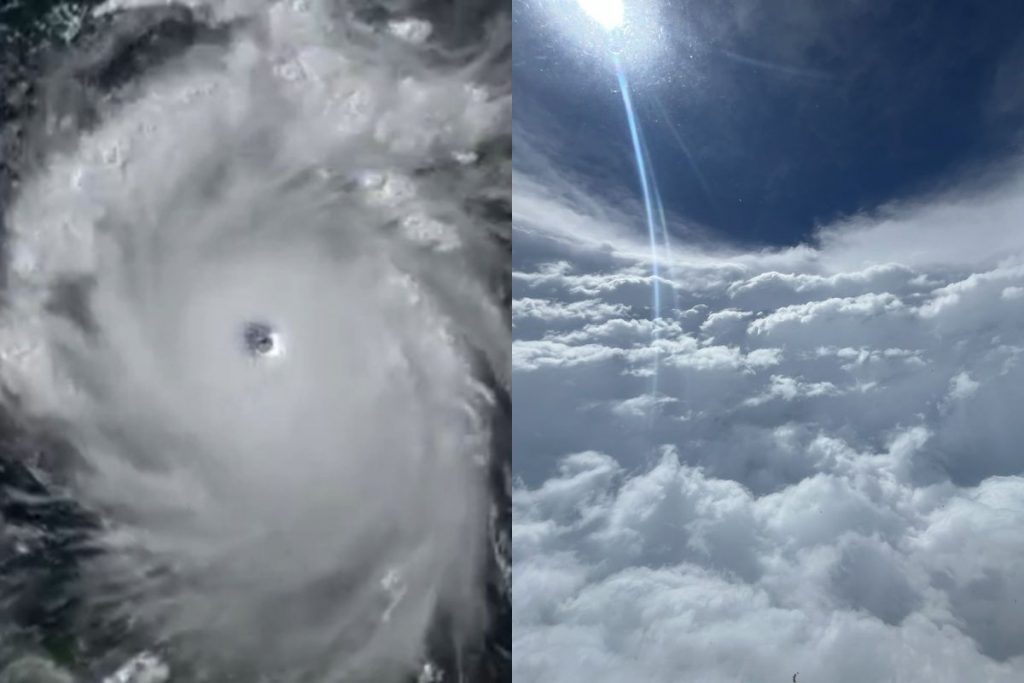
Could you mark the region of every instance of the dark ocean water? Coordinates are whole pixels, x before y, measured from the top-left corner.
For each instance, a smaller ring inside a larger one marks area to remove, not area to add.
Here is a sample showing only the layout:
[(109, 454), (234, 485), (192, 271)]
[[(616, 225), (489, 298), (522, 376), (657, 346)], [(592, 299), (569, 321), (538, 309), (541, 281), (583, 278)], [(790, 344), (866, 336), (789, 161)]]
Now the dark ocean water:
[[(0, 668), (6, 680), (18, 680), (7, 667), (23, 657), (38, 653), (58, 667), (75, 665), (83, 656), (79, 636), (69, 624), (75, 602), (68, 585), (75, 577), (78, 543), (97, 521), (72, 501), (49, 501), (48, 489), (35, 472), (37, 467), (58, 454), (62, 447), (47, 440), (45, 433), (35, 432), (10, 415), (0, 412), (0, 555), (0, 594), (3, 606), (0, 647)], [(6, 2), (0, 9), (0, 231), (3, 227), (3, 214), (17, 188), (16, 159), (36, 106), (36, 82), (48, 57), (73, 42), (91, 3), (39, 2)]]

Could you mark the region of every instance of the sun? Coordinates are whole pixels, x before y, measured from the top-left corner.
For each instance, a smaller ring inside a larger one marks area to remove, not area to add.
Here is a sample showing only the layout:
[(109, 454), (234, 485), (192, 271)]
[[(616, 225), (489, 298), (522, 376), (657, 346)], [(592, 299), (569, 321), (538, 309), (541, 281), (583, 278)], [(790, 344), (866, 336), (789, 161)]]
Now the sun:
[[(559, 54), (570, 61), (597, 67), (606, 77), (617, 61), (628, 69), (633, 83), (638, 87), (679, 78), (691, 61), (677, 58), (675, 41), (680, 40), (684, 46), (693, 41), (687, 32), (680, 34), (678, 22), (665, 15), (666, 8), (673, 3), (629, 0), (524, 0), (521, 4), (532, 26), (545, 32), (555, 29)], [(598, 84), (597, 79), (574, 79), (573, 86), (590, 87)], [(551, 70), (551, 78), (557, 78), (558, 70)]]
[(624, 6), (622, 0), (576, 0), (580, 7), (593, 19), (608, 31), (612, 30), (619, 27), (623, 24), (624, 16)]

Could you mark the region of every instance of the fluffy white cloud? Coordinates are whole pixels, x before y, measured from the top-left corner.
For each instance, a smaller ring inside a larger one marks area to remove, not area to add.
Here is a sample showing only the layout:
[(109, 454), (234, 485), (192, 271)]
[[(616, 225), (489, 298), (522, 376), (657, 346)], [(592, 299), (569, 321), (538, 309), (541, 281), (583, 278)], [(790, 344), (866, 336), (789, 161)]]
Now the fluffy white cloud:
[(770, 384), (765, 392), (744, 401), (744, 405), (751, 406), (757, 406), (772, 400), (792, 401), (801, 398), (812, 398), (829, 395), (833, 395), (840, 392), (832, 382), (806, 382), (793, 378), (780, 375), (773, 375), (770, 379)]
[(515, 490), (513, 602), (514, 678), (523, 681), (566, 681), (785, 680), (796, 670), (807, 680), (850, 681), (1017, 681), (1024, 663), (1019, 635), (1024, 627), (1024, 614), (1016, 607), (1024, 537), (1024, 478), (991, 479), (975, 489), (962, 490), (943, 484), (918, 490), (899, 476), (899, 446), (885, 453), (858, 456), (876, 462), (833, 474), (818, 474), (780, 492), (758, 498), (737, 482), (708, 477), (669, 452), (650, 470), (631, 477), (612, 457), (591, 452), (565, 457), (559, 473), (539, 487)]
[(677, 399), (666, 396), (647, 393), (617, 402), (613, 402), (611, 409), (613, 412), (621, 416), (632, 417), (647, 417), (660, 406), (675, 403)]
[[(513, 533), (514, 677), (524, 682), (788, 680), (798, 670), (802, 681), (939, 683), (1024, 680), (1024, 528), (1024, 422), (1018, 414), (1024, 402), (1024, 232), (1017, 229), (1020, 183), (1012, 178), (1002, 189), (900, 206), (823, 231), (820, 247), (747, 254), (689, 246), (662, 270), (662, 315), (650, 321), (652, 280), (638, 247), (608, 227), (610, 213), (600, 213), (600, 243), (544, 246), (543, 257), (521, 260), (514, 280), (522, 317), (542, 322), (517, 328), (513, 348), (516, 468)], [(561, 245), (587, 228), (586, 205), (578, 199), (562, 206), (574, 219), (560, 225)], [(520, 238), (529, 246), (543, 226), (540, 211)]]
[(609, 304), (596, 299), (581, 300), (570, 303), (530, 298), (521, 298), (513, 301), (513, 322), (529, 319), (536, 319), (547, 322), (566, 320), (585, 320), (590, 321), (599, 320), (626, 315), (629, 308), (622, 304)]

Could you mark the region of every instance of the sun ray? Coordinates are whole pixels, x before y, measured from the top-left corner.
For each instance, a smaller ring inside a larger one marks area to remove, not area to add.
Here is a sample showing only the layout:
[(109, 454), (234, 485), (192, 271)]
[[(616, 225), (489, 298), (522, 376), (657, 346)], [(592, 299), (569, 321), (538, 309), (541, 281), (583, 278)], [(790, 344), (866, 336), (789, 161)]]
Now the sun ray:
[[(617, 78), (624, 105), (638, 172), (643, 199), (651, 253), (652, 285), (652, 333), (656, 339), (658, 320), (660, 313), (659, 261), (657, 250), (657, 230), (655, 224), (655, 211), (653, 195), (645, 156), (641, 139), (641, 133), (633, 104), (625, 71), (616, 54), (614, 59)], [(657, 393), (658, 359), (655, 355), (652, 382), (652, 395)]]

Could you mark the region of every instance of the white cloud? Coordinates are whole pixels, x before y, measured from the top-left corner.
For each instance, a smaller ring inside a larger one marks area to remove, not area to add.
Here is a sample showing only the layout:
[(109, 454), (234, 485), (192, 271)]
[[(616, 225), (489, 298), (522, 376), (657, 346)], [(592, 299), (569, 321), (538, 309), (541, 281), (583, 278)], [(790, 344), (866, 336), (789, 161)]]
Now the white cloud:
[(972, 379), (969, 374), (965, 372), (961, 372), (951, 379), (949, 397), (954, 400), (963, 400), (968, 398), (976, 392), (981, 385)]
[(1001, 295), (1004, 300), (1018, 300), (1024, 297), (1024, 287), (1014, 286), (1003, 288)]
[(801, 398), (812, 398), (838, 394), (839, 390), (830, 382), (805, 382), (799, 379), (780, 375), (773, 375), (770, 380), (771, 384), (765, 392), (746, 400), (744, 404), (750, 406), (757, 406), (772, 400), (792, 401)]
[(628, 308), (623, 304), (609, 304), (596, 299), (589, 299), (570, 302), (563, 302), (526, 297), (513, 300), (513, 322), (532, 318), (547, 322), (567, 320), (578, 320), (595, 321), (624, 315), (628, 313)]
[(973, 170), (974, 178), (962, 189), (946, 190), (944, 194), (920, 197), (890, 205), (870, 214), (861, 215), (822, 231), (820, 239), (824, 259), (837, 271), (874, 266), (882, 259), (889, 261), (896, 257), (901, 264), (915, 269), (949, 265), (982, 267), (1009, 254), (1019, 253), (1024, 243), (1024, 231), (1020, 230), (1020, 216), (1024, 215), (1024, 177), (1019, 162), (1016, 168), (980, 172)]
[(828, 298), (823, 300), (783, 307), (751, 323), (750, 329), (754, 333), (770, 333), (776, 328), (794, 324), (807, 325), (815, 323), (832, 324), (840, 321), (844, 318), (862, 319), (867, 317), (885, 315), (892, 317), (904, 311), (905, 307), (897, 297), (889, 293), (879, 293), (846, 298)]
[[(556, 302), (595, 301), (617, 309), (597, 318), (575, 317), (564, 324), (518, 329), (514, 343), (517, 471), (522, 480), (514, 493), (514, 676), (521, 681), (573, 681), (788, 680), (798, 670), (802, 681), (1010, 682), (1024, 679), (1024, 613), (1015, 602), (1024, 591), (1024, 463), (1020, 456), (1024, 425), (1018, 414), (1024, 402), (1024, 267), (1020, 180), (1016, 177), (980, 195), (955, 194), (892, 207), (822, 231), (821, 247), (745, 253), (688, 244), (663, 271), (661, 320), (650, 322), (651, 279), (643, 248), (623, 232), (590, 248), (583, 232), (570, 252), (548, 252), (549, 264), (523, 262), (514, 278), (520, 296)], [(574, 202), (575, 226), (587, 230), (584, 202)]]
[[(539, 681), (716, 680), (781, 679), (798, 670), (807, 680), (1018, 681), (1022, 648), (1009, 637), (1024, 627), (1024, 616), (1011, 606), (1019, 582), (1014, 571), (1024, 560), (1014, 551), (1024, 539), (1024, 478), (1006, 478), (966, 491), (941, 486), (920, 495), (885, 467), (842, 475), (820, 475), (760, 499), (735, 482), (715, 479), (684, 465), (671, 451), (650, 471), (628, 478), (612, 457), (592, 453), (568, 458), (560, 474), (537, 489), (517, 488), (514, 519), (513, 654), (515, 680)], [(989, 601), (971, 600), (972, 590), (991, 592)], [(991, 542), (1001, 542), (1004, 552), (987, 553)], [(1008, 504), (1017, 512), (998, 516)]]
[(746, 321), (755, 314), (747, 311), (733, 309), (711, 312), (700, 326), (701, 333), (715, 339), (733, 340), (737, 334), (746, 329)]
[(514, 343), (512, 357), (513, 369), (522, 371), (533, 370), (554, 366), (569, 366), (591, 362), (607, 360), (621, 355), (617, 349), (596, 344), (573, 346), (552, 340), (533, 340)]
[(622, 417), (640, 418), (649, 416), (661, 406), (677, 402), (677, 398), (647, 393), (617, 402), (614, 402), (611, 407), (612, 412)]

